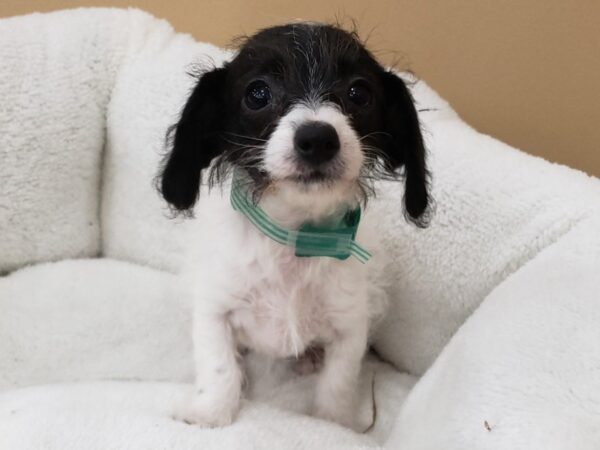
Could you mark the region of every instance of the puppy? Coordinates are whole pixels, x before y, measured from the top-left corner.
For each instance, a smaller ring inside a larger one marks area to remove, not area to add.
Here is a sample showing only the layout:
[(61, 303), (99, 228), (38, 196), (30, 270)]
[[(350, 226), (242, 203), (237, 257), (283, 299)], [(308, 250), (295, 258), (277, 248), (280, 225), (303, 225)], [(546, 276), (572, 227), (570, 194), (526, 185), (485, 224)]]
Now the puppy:
[(239, 349), (246, 348), (284, 358), (323, 354), (314, 401), (314, 415), (350, 427), (355, 426), (355, 395), (362, 359), (367, 347), (370, 325), (383, 311), (383, 297), (374, 284), (382, 252), (377, 251), (376, 235), (360, 222), (360, 208), (373, 193), (373, 179), (404, 179), (404, 217), (423, 227), (429, 202), (424, 143), (412, 97), (400, 77), (382, 67), (361, 43), (355, 34), (324, 24), (299, 23), (266, 29), (247, 39), (230, 62), (201, 76), (171, 132), (171, 147), (159, 177), (161, 194), (175, 211), (188, 213), (194, 236), (189, 242), (189, 253), (180, 282), (195, 304), (193, 335), (196, 373), (195, 391), (184, 412), (183, 420), (203, 426), (223, 426), (232, 422), (239, 408), (243, 381)]

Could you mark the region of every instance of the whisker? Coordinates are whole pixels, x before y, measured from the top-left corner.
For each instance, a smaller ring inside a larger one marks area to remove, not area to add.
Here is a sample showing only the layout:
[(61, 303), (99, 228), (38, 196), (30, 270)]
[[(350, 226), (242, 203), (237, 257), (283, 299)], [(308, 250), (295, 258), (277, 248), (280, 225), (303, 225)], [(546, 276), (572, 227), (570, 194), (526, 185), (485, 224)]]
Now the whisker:
[(376, 135), (382, 135), (391, 138), (392, 136), (391, 134), (383, 131), (374, 131), (376, 132), (372, 132), (360, 137), (359, 140), (359, 141), (363, 142), (362, 141)]
[(247, 144), (242, 143), (224, 138), (223, 139), (224, 141), (232, 145), (236, 146), (236, 148), (251, 149), (255, 148), (258, 149), (263, 149), (264, 147), (263, 145)]
[(265, 143), (269, 140), (252, 136), (244, 135), (231, 132), (226, 132), (225, 134), (235, 137), (236, 137), (249, 140), (263, 142)]

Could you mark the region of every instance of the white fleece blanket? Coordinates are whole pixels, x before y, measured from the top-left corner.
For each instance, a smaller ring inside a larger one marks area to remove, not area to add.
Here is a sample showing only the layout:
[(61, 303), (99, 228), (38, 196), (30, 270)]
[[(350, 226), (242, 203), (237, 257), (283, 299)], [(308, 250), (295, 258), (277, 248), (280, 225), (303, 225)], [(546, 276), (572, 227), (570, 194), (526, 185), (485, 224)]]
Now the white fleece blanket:
[[(408, 449), (599, 448), (600, 408), (599, 262), (600, 182), (573, 170), (530, 157), (470, 128), (422, 81), (412, 88), (427, 136), (437, 211), (430, 228), (420, 231), (402, 221), (400, 184), (384, 184), (367, 214), (376, 214), (394, 262), (388, 270), (393, 306), (376, 340), (376, 351), (397, 367), (423, 379), (405, 375), (375, 359), (367, 361), (363, 375), (361, 414), (366, 428), (376, 418), (373, 426), (364, 436), (305, 416), (313, 379), (295, 377), (284, 364), (274, 365), (254, 357), (249, 361), (252, 387), (237, 423), (222, 430), (203, 430), (170, 420), (174, 406), (184, 395), (191, 376), (188, 306), (167, 294), (171, 271), (178, 269), (184, 226), (167, 218), (151, 182), (162, 153), (164, 131), (174, 120), (194, 80), (184, 74), (194, 64), (220, 64), (229, 54), (175, 33), (169, 25), (136, 10), (76, 10), (0, 21), (1, 60), (11, 62), (0, 67), (0, 168), (0, 271), (42, 261), (97, 254), (142, 265), (108, 259), (67, 261), (27, 268), (0, 279), (0, 449), (321, 448), (385, 447)], [(52, 67), (40, 76), (39, 67)]]
[(390, 439), (391, 448), (434, 450), (490, 449), (597, 450), (600, 445), (600, 215), (596, 214), (573, 227), (565, 236), (543, 251), (494, 290), (453, 338), (427, 373), (413, 389), (404, 407)]
[(100, 250), (99, 189), (101, 174), (101, 156), (106, 118), (106, 109), (114, 82), (114, 77), (128, 39), (128, 19), (122, 12), (105, 10), (92, 13), (80, 10), (66, 14), (32, 15), (25, 20), (18, 18), (0, 20), (0, 232), (0, 273), (31, 263), (71, 257), (96, 256)]
[[(219, 430), (203, 430), (173, 420), (174, 411), (187, 395), (193, 375), (189, 307), (170, 295), (169, 285), (173, 275), (128, 263), (107, 259), (71, 260), (27, 268), (0, 279), (0, 406), (0, 450), (28, 449), (125, 449), (129, 450), (207, 448), (314, 448), (318, 443), (326, 448), (376, 447), (385, 441), (404, 398), (414, 383), (414, 379), (371, 357), (364, 367), (362, 376), (360, 420), (367, 434), (360, 435), (336, 425), (309, 417), (310, 400), (314, 389), (314, 376), (298, 376), (283, 362), (276, 362), (254, 355), (245, 358), (249, 384), (244, 406), (234, 426)], [(90, 383), (90, 380), (122, 380)]]

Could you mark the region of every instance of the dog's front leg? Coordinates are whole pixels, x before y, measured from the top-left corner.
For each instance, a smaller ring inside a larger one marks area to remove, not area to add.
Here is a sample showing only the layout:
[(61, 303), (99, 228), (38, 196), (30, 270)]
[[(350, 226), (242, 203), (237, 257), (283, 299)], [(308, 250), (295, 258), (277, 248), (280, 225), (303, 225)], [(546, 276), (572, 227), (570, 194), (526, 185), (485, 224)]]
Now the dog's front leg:
[(223, 426), (231, 424), (239, 408), (242, 387), (243, 375), (239, 364), (236, 344), (231, 326), (228, 321), (226, 313), (221, 312), (207, 311), (203, 308), (197, 307), (194, 316), (193, 336), (196, 379), (193, 396), (182, 411), (182, 419), (186, 422), (208, 427)]
[(319, 377), (316, 392), (314, 413), (318, 417), (355, 429), (357, 417), (357, 392), (362, 360), (367, 346), (368, 324), (368, 317), (366, 313), (355, 317), (350, 321), (346, 321), (343, 328), (338, 331), (338, 337), (325, 347), (325, 357), (323, 369)]

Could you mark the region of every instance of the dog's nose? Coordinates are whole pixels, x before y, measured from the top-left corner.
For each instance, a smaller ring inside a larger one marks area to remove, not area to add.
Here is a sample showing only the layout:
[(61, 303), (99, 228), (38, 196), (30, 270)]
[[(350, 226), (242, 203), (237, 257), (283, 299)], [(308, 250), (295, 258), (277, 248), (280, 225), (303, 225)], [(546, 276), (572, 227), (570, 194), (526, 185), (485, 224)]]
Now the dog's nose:
[(334, 127), (326, 122), (317, 121), (302, 124), (296, 131), (294, 141), (295, 150), (300, 155), (302, 159), (311, 164), (318, 165), (330, 161), (338, 152), (340, 148), (340, 143), (338, 135)]

